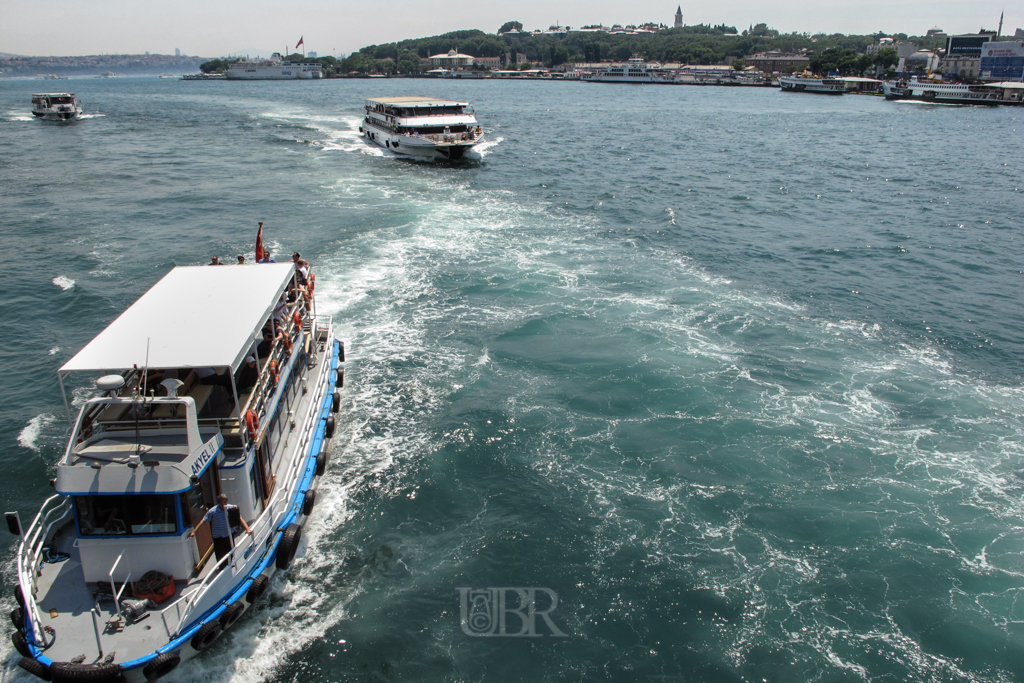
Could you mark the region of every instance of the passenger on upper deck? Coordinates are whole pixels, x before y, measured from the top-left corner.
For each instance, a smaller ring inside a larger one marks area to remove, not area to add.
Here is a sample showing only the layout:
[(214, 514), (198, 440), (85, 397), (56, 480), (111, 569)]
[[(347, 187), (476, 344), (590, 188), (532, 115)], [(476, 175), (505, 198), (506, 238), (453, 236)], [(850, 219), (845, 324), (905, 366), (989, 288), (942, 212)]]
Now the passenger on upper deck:
[(212, 256), (211, 261), (208, 265), (223, 265), (219, 260), (219, 256)]
[(248, 356), (244, 364), (237, 373), (235, 378), (237, 388), (240, 393), (247, 393), (253, 389), (258, 382), (260, 371), (258, 367), (254, 356)]
[(265, 250), (263, 259), (258, 262), (261, 263), (277, 263), (272, 257), (270, 250)]

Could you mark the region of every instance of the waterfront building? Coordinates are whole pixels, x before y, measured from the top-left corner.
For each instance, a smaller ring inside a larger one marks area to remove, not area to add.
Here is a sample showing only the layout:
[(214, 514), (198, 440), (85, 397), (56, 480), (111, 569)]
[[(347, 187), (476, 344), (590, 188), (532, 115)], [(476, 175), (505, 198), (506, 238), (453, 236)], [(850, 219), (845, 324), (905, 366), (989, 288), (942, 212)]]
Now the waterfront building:
[(995, 39), (996, 34), (992, 32), (980, 32), (976, 34), (953, 35), (947, 37), (946, 53), (941, 65), (941, 72), (944, 78), (955, 80), (978, 80), (980, 73), (980, 66), (983, 47)]
[(764, 52), (746, 56), (743, 58), (745, 66), (752, 66), (766, 74), (795, 72), (802, 71), (808, 67), (810, 59), (806, 50), (792, 53), (786, 53), (775, 51)]
[(450, 49), (447, 53), (441, 53), (428, 57), (430, 66), (448, 69), (453, 69), (462, 66), (472, 66), (476, 58), (471, 55), (459, 53), (454, 49)]
[(869, 55), (877, 54), (882, 49), (895, 49), (895, 44), (893, 39), (888, 37), (883, 37), (879, 39), (878, 44), (867, 46), (865, 52)]

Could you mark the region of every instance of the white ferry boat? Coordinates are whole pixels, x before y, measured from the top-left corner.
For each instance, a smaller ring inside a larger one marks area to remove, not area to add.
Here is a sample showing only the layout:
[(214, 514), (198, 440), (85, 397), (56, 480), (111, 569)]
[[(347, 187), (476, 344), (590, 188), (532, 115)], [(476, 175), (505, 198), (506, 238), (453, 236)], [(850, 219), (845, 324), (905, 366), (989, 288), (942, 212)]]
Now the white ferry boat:
[(32, 95), (32, 112), (35, 117), (45, 120), (56, 121), (71, 121), (79, 119), (82, 113), (82, 108), (75, 95), (70, 93), (39, 93)]
[(450, 161), (462, 159), (470, 149), (483, 141), (484, 135), (470, 103), (415, 96), (376, 98), (365, 100), (365, 115), (360, 131), (367, 139), (397, 155), (437, 161)]
[[(313, 509), (317, 484), (327, 464), (327, 441), (332, 437), (343, 377), (344, 350), (333, 334), (331, 317), (316, 314), (312, 276), (301, 286), (292, 263), (243, 266), (174, 268), (58, 371), (62, 393), (69, 376), (93, 379), (99, 395), (86, 401), (71, 426), (67, 450), (56, 467), (55, 492), (26, 527), (16, 513), (7, 513), (8, 526), (21, 538), (16, 555), (18, 608), (11, 615), (17, 629), (11, 636), (22, 668), (47, 681), (153, 681), (211, 645), (263, 596), (275, 571), (289, 569), (300, 543), (302, 524)], [(219, 519), (205, 520), (223, 493), (230, 501)]]
[(800, 76), (780, 76), (778, 80), (781, 89), (785, 91), (840, 95), (846, 91), (846, 84), (842, 79), (828, 78), (819, 78)]
[(280, 53), (274, 53), (269, 60), (245, 60), (233, 63), (224, 72), (224, 77), (228, 80), (279, 80), (318, 79), (322, 78), (322, 65), (318, 63), (283, 61)]
[(675, 84), (675, 75), (671, 70), (662, 69), (659, 64), (647, 63), (641, 58), (630, 58), (627, 63), (617, 64), (591, 72), (587, 71), (581, 73), (580, 80), (597, 83)]
[(908, 82), (883, 82), (882, 87), (885, 98), (892, 100), (906, 99), (949, 104), (976, 104), (997, 105), (1004, 102), (1004, 89), (995, 85), (975, 85), (922, 81), (913, 78)]

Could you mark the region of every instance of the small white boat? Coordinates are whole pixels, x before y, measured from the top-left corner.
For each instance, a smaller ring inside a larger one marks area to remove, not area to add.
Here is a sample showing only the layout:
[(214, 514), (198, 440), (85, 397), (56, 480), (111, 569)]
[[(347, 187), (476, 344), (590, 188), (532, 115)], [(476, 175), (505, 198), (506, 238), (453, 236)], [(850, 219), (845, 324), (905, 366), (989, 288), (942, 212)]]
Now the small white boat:
[[(179, 267), (172, 270), (58, 371), (61, 389), (70, 375), (94, 380), (97, 395), (85, 401), (71, 427), (66, 451), (56, 466), (55, 492), (24, 528), (17, 513), (6, 514), (10, 530), (21, 537), (15, 557), (18, 608), (11, 615), (17, 629), (11, 636), (22, 668), (47, 681), (137, 682), (157, 680), (211, 645), (263, 596), (275, 571), (289, 569), (300, 543), (302, 525), (313, 509), (316, 488), (327, 462), (326, 443), (333, 435), (343, 376), (344, 350), (333, 334), (331, 317), (316, 314), (312, 274), (303, 287), (292, 263), (226, 267)], [(230, 505), (214, 511), (221, 493), (229, 497)]]
[(54, 121), (73, 121), (79, 119), (82, 113), (82, 108), (75, 95), (70, 93), (39, 93), (32, 95), (32, 112), (34, 116), (43, 120)]
[(469, 103), (424, 97), (408, 96), (404, 97), (373, 98), (365, 101), (365, 115), (360, 131), (367, 139), (399, 156), (404, 156), (435, 161), (452, 161), (462, 159), (467, 152), (483, 140), (484, 134)]
[(846, 91), (846, 82), (840, 79), (828, 78), (819, 78), (803, 76), (779, 76), (779, 82), (780, 88), (785, 91), (823, 94), (840, 95)]

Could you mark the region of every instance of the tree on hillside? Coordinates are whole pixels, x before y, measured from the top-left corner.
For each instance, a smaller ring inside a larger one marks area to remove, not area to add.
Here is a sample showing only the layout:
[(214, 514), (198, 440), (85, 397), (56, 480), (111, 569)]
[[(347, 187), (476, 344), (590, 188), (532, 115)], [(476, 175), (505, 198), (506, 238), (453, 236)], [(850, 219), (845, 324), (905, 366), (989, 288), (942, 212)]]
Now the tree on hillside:
[(505, 33), (513, 29), (518, 31), (522, 31), (523, 27), (523, 23), (516, 21), (508, 21), (502, 25), (499, 29), (497, 33), (500, 34)]
[(896, 50), (889, 48), (880, 49), (874, 56), (873, 64), (880, 67), (883, 71), (895, 66), (900, 61)]

